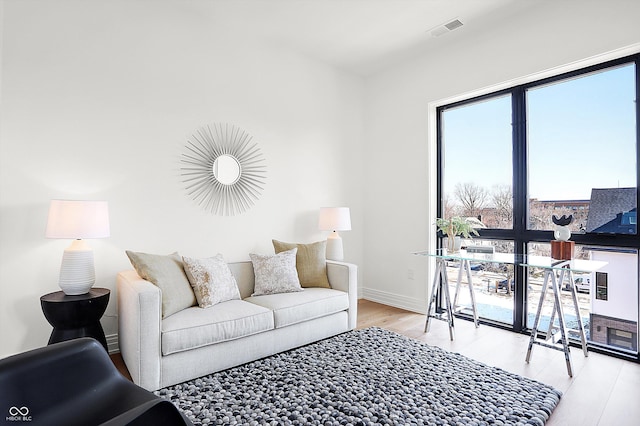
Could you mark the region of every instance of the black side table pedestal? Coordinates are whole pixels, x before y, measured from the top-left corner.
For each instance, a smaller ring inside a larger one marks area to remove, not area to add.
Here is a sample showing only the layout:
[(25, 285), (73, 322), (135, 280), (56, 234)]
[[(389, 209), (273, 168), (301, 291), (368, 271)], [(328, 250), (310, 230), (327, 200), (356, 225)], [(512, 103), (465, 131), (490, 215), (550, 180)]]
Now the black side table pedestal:
[(103, 329), (100, 323), (100, 319), (105, 311), (110, 297), (110, 290), (102, 288), (92, 288), (87, 294), (71, 296), (61, 291), (50, 293), (41, 297), (41, 304), (44, 315), (53, 328), (48, 344), (69, 340), (81, 337), (92, 337), (99, 341), (108, 352), (106, 339)]

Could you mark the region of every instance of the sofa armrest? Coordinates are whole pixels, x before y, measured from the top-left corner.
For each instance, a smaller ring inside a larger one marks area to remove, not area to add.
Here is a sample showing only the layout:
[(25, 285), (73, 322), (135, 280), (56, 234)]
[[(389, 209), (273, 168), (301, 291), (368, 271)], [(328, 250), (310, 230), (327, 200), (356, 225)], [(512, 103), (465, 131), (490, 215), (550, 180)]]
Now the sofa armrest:
[(341, 291), (347, 292), (349, 296), (349, 307), (348, 311), (349, 319), (349, 329), (355, 329), (357, 322), (357, 301), (358, 297), (357, 286), (357, 265), (348, 263), (329, 260), (327, 260), (327, 273), (329, 282), (332, 288)]
[(161, 327), (162, 297), (161, 290), (152, 283), (142, 279), (134, 270), (119, 272), (117, 278), (118, 322), (118, 335), (120, 352), (134, 382), (138, 385), (148, 390), (154, 390), (160, 388), (161, 362)]

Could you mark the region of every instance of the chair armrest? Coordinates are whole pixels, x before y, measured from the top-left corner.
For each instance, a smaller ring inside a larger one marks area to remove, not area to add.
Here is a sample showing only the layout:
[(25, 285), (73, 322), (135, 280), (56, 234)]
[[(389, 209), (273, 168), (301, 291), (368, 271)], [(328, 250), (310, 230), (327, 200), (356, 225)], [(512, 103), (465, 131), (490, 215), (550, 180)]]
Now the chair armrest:
[[(0, 360), (0, 402), (8, 404), (1, 409), (6, 413), (12, 404), (25, 409), (33, 419), (33, 424), (50, 425), (96, 425), (108, 422), (114, 417), (119, 417), (121, 413), (138, 412), (137, 406), (147, 406), (151, 402), (164, 400), (132, 383), (120, 374), (100, 343), (94, 339), (85, 337), (53, 344)], [(146, 424), (160, 424), (158, 421)]]
[(31, 413), (37, 413), (35, 420), (46, 424), (48, 418), (56, 418), (58, 410), (54, 407), (66, 406), (70, 401), (92, 394), (96, 383), (108, 382), (121, 375), (114, 366), (102, 345), (94, 339), (85, 337), (61, 342), (8, 357), (0, 360), (0, 397), (2, 416), (5, 416), (9, 407), (14, 404), (18, 407), (26, 406)]
[(148, 390), (157, 390), (160, 386), (161, 343), (162, 299), (161, 290), (152, 283), (142, 279), (134, 270), (119, 272), (117, 278), (118, 320), (118, 335), (120, 352), (134, 382), (138, 385)]
[(348, 312), (349, 318), (349, 329), (355, 329), (357, 322), (357, 301), (358, 297), (357, 286), (357, 265), (349, 263), (327, 260), (327, 273), (329, 282), (332, 288), (341, 291), (347, 292), (349, 296), (349, 308)]
[(184, 413), (180, 412), (178, 408), (169, 401), (158, 398), (140, 405), (108, 421), (101, 424), (100, 426), (143, 426), (152, 425), (193, 426), (193, 424)]

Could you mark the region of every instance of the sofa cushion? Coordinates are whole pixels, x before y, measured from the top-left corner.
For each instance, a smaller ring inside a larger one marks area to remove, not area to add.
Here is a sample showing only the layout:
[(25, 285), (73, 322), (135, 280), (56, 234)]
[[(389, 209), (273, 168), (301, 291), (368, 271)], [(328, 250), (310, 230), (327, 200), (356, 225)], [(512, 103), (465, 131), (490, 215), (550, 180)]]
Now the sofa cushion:
[(198, 302), (198, 305), (202, 308), (207, 308), (222, 302), (241, 298), (236, 281), (221, 253), (216, 256), (204, 259), (196, 259), (183, 256), (183, 260), (186, 274), (192, 286)]
[(248, 297), (245, 301), (273, 310), (275, 323), (275, 328), (279, 328), (336, 313), (345, 310), (349, 308), (348, 293), (337, 290), (321, 288), (306, 288), (301, 292), (256, 296)]
[(295, 292), (302, 291), (296, 269), (296, 257), (297, 247), (274, 255), (263, 255), (250, 253), (250, 257), (253, 265), (255, 278), (255, 284), (253, 296), (290, 292)]
[(326, 260), (326, 240), (308, 244), (290, 243), (283, 242), (276, 240), (272, 240), (275, 252), (278, 253), (295, 248), (297, 248), (296, 261), (296, 267), (301, 286), (304, 288), (309, 287), (316, 287), (331, 288), (327, 277)]
[(274, 328), (273, 313), (267, 308), (240, 300), (230, 300), (218, 304), (212, 309), (203, 309), (196, 307), (185, 309), (163, 320), (161, 330), (162, 354), (166, 355), (226, 341), (232, 340), (270, 330)]
[(131, 263), (140, 277), (155, 284), (162, 291), (162, 318), (167, 317), (186, 308), (196, 305), (197, 300), (185, 273), (181, 256), (177, 252), (170, 255), (160, 255), (126, 251)]

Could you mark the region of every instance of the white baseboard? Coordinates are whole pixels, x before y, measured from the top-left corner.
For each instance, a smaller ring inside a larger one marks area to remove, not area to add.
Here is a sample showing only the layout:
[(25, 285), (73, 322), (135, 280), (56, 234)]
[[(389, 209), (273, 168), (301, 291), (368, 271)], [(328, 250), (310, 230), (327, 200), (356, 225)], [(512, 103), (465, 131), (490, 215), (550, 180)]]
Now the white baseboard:
[(108, 353), (111, 354), (119, 352), (118, 334), (105, 335), (108, 349)]
[(362, 298), (379, 303), (418, 313), (425, 314), (427, 310), (427, 300), (409, 297), (374, 289), (363, 288), (362, 294)]

